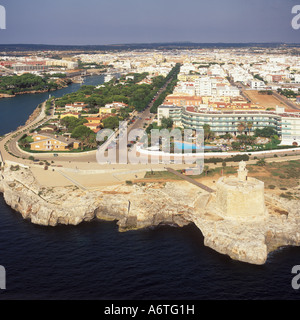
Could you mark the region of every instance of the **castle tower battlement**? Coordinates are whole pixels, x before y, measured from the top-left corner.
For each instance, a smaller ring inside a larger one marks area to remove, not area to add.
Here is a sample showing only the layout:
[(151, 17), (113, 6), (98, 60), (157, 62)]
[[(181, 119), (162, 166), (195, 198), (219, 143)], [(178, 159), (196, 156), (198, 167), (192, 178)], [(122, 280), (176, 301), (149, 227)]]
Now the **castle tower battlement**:
[(265, 204), (264, 187), (264, 183), (261, 181), (254, 178), (248, 177), (248, 171), (244, 162), (240, 162), (238, 173), (238, 176), (221, 177), (217, 182), (216, 199), (217, 210), (219, 215), (226, 219), (254, 221), (260, 221), (265, 219), (267, 215), (267, 212)]

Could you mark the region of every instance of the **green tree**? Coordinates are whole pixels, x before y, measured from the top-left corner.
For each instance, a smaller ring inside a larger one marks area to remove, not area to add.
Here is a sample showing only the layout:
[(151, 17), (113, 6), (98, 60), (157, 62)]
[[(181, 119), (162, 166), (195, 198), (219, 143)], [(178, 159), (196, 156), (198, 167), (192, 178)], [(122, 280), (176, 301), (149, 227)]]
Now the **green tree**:
[(210, 140), (214, 135), (214, 134), (211, 130), (210, 125), (206, 124), (204, 124), (203, 127), (204, 133), (204, 137), (205, 141)]
[(173, 120), (171, 118), (167, 118), (163, 117), (161, 121), (161, 128), (166, 129), (172, 128), (173, 126)]
[(277, 135), (277, 133), (275, 129), (271, 127), (266, 127), (262, 129), (257, 128), (254, 133), (256, 137), (263, 137), (270, 138), (275, 135)]
[(60, 121), (62, 125), (66, 126), (69, 131), (71, 132), (77, 127), (83, 125), (83, 124), (89, 122), (86, 119), (82, 118), (76, 119), (78, 118), (72, 117), (66, 117), (60, 120)]
[(240, 133), (241, 135), (243, 131), (244, 132), (246, 128), (246, 126), (244, 122), (239, 122), (238, 127), (237, 125), (237, 129)]
[(79, 125), (73, 130), (71, 135), (72, 137), (73, 138), (78, 139), (82, 141), (86, 139), (86, 138), (92, 136), (90, 135), (94, 135), (95, 136), (94, 132), (89, 128), (83, 125)]
[(104, 128), (114, 129), (118, 127), (119, 125), (119, 118), (116, 116), (112, 116), (114, 117), (109, 117), (103, 120), (103, 124)]
[(246, 127), (247, 125), (249, 136), (250, 134), (251, 130), (253, 126), (253, 122), (247, 122)]

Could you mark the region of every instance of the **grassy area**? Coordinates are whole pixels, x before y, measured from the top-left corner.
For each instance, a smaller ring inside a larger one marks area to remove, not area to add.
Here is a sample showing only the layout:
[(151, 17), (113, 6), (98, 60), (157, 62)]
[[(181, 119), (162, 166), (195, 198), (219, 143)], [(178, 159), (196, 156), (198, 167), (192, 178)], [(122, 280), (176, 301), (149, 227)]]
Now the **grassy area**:
[(270, 188), (284, 190), (284, 188), (294, 188), (299, 185), (300, 173), (300, 160), (294, 160), (292, 161), (268, 163), (264, 168), (267, 174), (263, 177), (260, 177), (262, 181), (264, 181), (267, 188), (271, 186), (276, 186)]
[(145, 179), (165, 180), (181, 180), (181, 178), (170, 172), (166, 171), (154, 171), (150, 172), (147, 172), (144, 178)]
[[(181, 178), (170, 172), (166, 171), (155, 171), (151, 172), (147, 172), (144, 178), (145, 179), (150, 179), (165, 180), (163, 179), (170, 180), (182, 180)], [(212, 177), (217, 175), (221, 176), (222, 174), (222, 168), (220, 167), (216, 167), (218, 168), (211, 169), (199, 175), (195, 175), (191, 176), (190, 177), (194, 179), (199, 179), (205, 177)], [(231, 175), (236, 173), (238, 169), (231, 167), (227, 167), (223, 169), (224, 171), (223, 175)], [(177, 171), (180, 172), (180, 170)]]
[[(264, 182), (266, 189), (271, 189), (279, 191), (285, 191), (290, 188), (294, 188), (299, 185), (300, 173), (300, 160), (292, 160), (294, 161), (278, 162), (268, 163), (264, 166), (252, 165), (248, 164), (247, 169), (249, 172), (249, 176), (256, 178)], [(191, 178), (198, 180), (202, 178), (209, 177), (217, 179), (222, 176), (235, 175), (237, 174), (237, 166), (233, 167), (230, 166), (226, 167), (209, 168), (204, 172), (200, 175), (191, 176)], [(163, 180), (181, 180), (179, 177), (167, 171), (155, 171), (151, 172), (147, 172), (144, 179)], [(289, 198), (294, 195), (283, 192), (283, 197)]]

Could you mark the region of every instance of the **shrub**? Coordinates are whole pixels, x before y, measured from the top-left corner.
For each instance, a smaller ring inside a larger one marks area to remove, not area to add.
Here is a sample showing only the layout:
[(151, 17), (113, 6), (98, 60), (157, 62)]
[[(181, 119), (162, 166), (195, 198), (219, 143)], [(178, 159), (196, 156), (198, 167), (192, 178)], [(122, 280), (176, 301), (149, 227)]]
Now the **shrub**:
[(266, 164), (266, 163), (265, 159), (261, 159), (257, 161), (256, 164), (256, 165), (261, 166), (265, 166)]
[(19, 171), (20, 169), (19, 165), (13, 166), (13, 164), (10, 168), (11, 171)]
[(292, 196), (285, 193), (281, 193), (280, 196), (280, 197), (285, 198), (290, 200), (294, 198)]

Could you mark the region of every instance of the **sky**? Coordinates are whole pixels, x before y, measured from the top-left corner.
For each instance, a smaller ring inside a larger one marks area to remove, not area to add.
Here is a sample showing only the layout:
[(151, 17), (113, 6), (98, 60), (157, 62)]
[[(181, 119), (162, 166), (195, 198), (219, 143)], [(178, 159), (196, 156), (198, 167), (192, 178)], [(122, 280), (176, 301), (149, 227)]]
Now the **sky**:
[(183, 42), (208, 43), (247, 43), (251, 42), (262, 43), (275, 42), (300, 43), (300, 30), (294, 30), (291, 25), (293, 16), (292, 11), (293, 6), (300, 5), (300, 0), (140, 0), (7, 0), (0, 0), (0, 4), (6, 8), (6, 30), (0, 30), (0, 44), (49, 44), (72, 45), (94, 45), (140, 43)]

